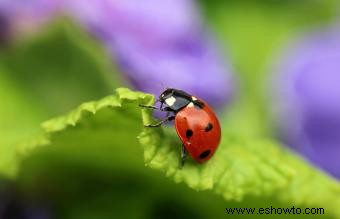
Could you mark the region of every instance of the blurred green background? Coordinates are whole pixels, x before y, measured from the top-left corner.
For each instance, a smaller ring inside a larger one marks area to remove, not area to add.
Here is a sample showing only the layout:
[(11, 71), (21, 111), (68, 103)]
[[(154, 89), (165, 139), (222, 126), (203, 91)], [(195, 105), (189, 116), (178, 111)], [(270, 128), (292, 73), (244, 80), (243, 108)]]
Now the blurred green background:
[[(102, 44), (94, 39), (84, 30), (67, 18), (60, 18), (40, 31), (25, 37), (21, 37), (0, 48), (0, 172), (3, 179), (0, 185), (4, 199), (9, 196), (12, 204), (11, 213), (13, 218), (39, 218), (31, 216), (41, 212), (42, 218), (231, 218), (225, 211), (225, 207), (291, 207), (290, 203), (282, 203), (272, 194), (260, 197), (247, 197), (241, 202), (232, 201), (226, 202), (223, 198), (208, 191), (194, 191), (183, 184), (177, 184), (162, 174), (145, 166), (143, 159), (143, 151), (136, 138), (142, 129), (142, 122), (138, 115), (138, 109), (134, 109), (130, 112), (103, 112), (94, 120), (88, 115), (83, 115), (86, 119), (78, 125), (82, 129), (72, 128), (65, 133), (56, 134), (50, 146), (36, 149), (19, 166), (12, 164), (17, 162), (16, 144), (29, 141), (41, 133), (40, 124), (46, 120), (68, 112), (83, 102), (98, 99), (113, 93), (114, 88), (128, 86), (115, 64)], [(199, 4), (206, 24), (216, 35), (217, 41), (221, 44), (226, 57), (230, 58), (238, 77), (238, 88), (232, 105), (222, 113), (221, 119), (227, 133), (248, 138), (272, 137), (273, 125), (266, 107), (267, 102), (266, 87), (271, 62), (280, 48), (297, 34), (313, 26), (326, 26), (335, 22), (339, 2), (335, 0), (323, 1), (319, 0), (285, 1), (269, 0), (245, 1), (201, 0)], [(285, 217), (302, 218), (302, 215), (264, 215), (269, 218)], [(253, 218), (257, 215), (232, 215), (233, 218)], [(324, 218), (335, 218), (332, 214), (318, 215)], [(19, 211), (27, 212), (20, 216)], [(13, 180), (15, 173), (18, 177)]]

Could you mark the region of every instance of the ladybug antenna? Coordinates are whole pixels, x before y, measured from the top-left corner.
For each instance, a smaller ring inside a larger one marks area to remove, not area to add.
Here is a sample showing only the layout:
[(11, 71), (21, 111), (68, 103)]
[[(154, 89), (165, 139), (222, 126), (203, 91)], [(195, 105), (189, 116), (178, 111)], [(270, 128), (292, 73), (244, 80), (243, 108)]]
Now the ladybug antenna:
[(161, 84), (163, 91), (170, 89), (172, 89), (172, 87), (167, 86), (166, 87), (162, 81)]
[(165, 83), (161, 82), (162, 91), (166, 90), (167, 89), (164, 84)]

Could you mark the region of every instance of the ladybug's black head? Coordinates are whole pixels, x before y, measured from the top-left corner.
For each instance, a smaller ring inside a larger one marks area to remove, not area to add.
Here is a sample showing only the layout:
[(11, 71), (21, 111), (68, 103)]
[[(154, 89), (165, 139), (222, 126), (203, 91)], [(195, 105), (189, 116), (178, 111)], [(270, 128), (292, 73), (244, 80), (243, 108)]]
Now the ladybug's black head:
[(158, 102), (159, 101), (162, 103), (164, 103), (166, 99), (167, 99), (174, 95), (174, 94), (176, 90), (177, 89), (170, 88), (165, 89), (163, 92), (162, 92), (158, 98)]
[(192, 101), (192, 96), (181, 90), (170, 88), (168, 88), (162, 92), (158, 99), (159, 102), (161, 102), (161, 104), (165, 104), (169, 110), (177, 112), (178, 111), (187, 105)]

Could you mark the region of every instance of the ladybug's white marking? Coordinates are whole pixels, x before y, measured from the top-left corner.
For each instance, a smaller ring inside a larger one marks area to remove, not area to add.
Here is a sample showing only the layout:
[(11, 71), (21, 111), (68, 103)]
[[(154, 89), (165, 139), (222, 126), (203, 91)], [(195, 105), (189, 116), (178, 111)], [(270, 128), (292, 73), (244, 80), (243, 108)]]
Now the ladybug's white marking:
[(176, 98), (172, 96), (168, 98), (165, 100), (165, 103), (169, 106), (173, 106), (176, 101)]
[(197, 100), (197, 98), (193, 96), (192, 95), (192, 99), (193, 101)]
[(194, 103), (192, 102), (191, 102), (186, 106), (189, 107), (194, 107)]

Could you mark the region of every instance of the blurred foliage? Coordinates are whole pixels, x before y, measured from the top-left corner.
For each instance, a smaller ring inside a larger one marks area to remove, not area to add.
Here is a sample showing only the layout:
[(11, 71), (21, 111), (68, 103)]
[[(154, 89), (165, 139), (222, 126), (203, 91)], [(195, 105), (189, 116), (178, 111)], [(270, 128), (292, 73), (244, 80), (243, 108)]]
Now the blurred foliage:
[(16, 171), (6, 164), (14, 158), (13, 144), (21, 139), (26, 139), (39, 132), (40, 123), (51, 117), (67, 111), (83, 102), (110, 94), (119, 80), (112, 80), (115, 76), (111, 61), (102, 47), (77, 27), (65, 21), (61, 21), (49, 27), (37, 36), (15, 44), (2, 49), (0, 53), (0, 94), (2, 107), (0, 109), (0, 131), (1, 135), (0, 142), (0, 147), (9, 153), (0, 153), (0, 169), (9, 173)]
[(218, 41), (223, 45), (225, 52), (234, 64), (235, 70), (239, 78), (239, 86), (238, 95), (235, 99), (234, 107), (226, 114), (228, 123), (230, 128), (230, 132), (246, 136), (261, 137), (272, 135), (274, 130), (269, 117), (268, 106), (268, 92), (270, 92), (268, 84), (269, 80), (268, 74), (274, 73), (270, 66), (281, 48), (300, 32), (313, 26), (325, 25), (329, 25), (335, 22), (335, 17), (339, 9), (339, 4), (337, 0), (323, 1), (317, 0), (287, 1), (267, 0), (242, 0), (238, 1), (232, 0), (201, 0), (201, 9), (207, 20), (208, 26), (216, 33)]
[(38, 100), (37, 104), (41, 106), (48, 116), (54, 116), (63, 113), (82, 102), (101, 97), (110, 93), (117, 80), (112, 80), (118, 74), (114, 74), (114, 68), (108, 55), (100, 44), (92, 39), (78, 28), (65, 20), (48, 27), (34, 38), (17, 42), (13, 45), (1, 51), (0, 61), (1, 65), (6, 71), (10, 72), (10, 80), (16, 82), (18, 87), (29, 92), (33, 99)]
[[(58, 218), (223, 218), (227, 217), (225, 207), (274, 207), (286, 206), (325, 207), (326, 214), (318, 217), (327, 218), (339, 218), (339, 184), (311, 167), (275, 142), (261, 138), (271, 133), (271, 125), (265, 108), (266, 102), (263, 86), (267, 79), (267, 66), (276, 50), (305, 26), (331, 22), (335, 9), (335, 1), (278, 1), (274, 0), (242, 1), (212, 1), (202, 0), (202, 9), (210, 26), (215, 32), (235, 65), (235, 72), (239, 72), (239, 92), (234, 104), (222, 119), (223, 131), (223, 141), (217, 154), (207, 165), (198, 166), (189, 160), (182, 171), (178, 170), (179, 143), (173, 131), (166, 129), (143, 130), (142, 124), (152, 121), (150, 112), (143, 110), (142, 115), (137, 103), (152, 103), (152, 97), (146, 94), (131, 92), (127, 90), (119, 90), (117, 95), (109, 96), (101, 100), (80, 105), (76, 110), (45, 123), (42, 130), (38, 124), (51, 117), (65, 113), (84, 102), (112, 94), (113, 88), (124, 84), (103, 47), (77, 27), (66, 21), (47, 26), (36, 36), (0, 49), (0, 176), (13, 179), (26, 200), (40, 200), (50, 206)], [(144, 166), (143, 150), (146, 165), (162, 171), (177, 182), (186, 182), (177, 185), (157, 172)], [(245, 215), (233, 215), (233, 218), (243, 218)], [(289, 215), (290, 218), (298, 218), (302, 215)], [(220, 196), (201, 190), (211, 190)], [(137, 135), (143, 147), (139, 146)], [(288, 215), (274, 215), (284, 218)]]

